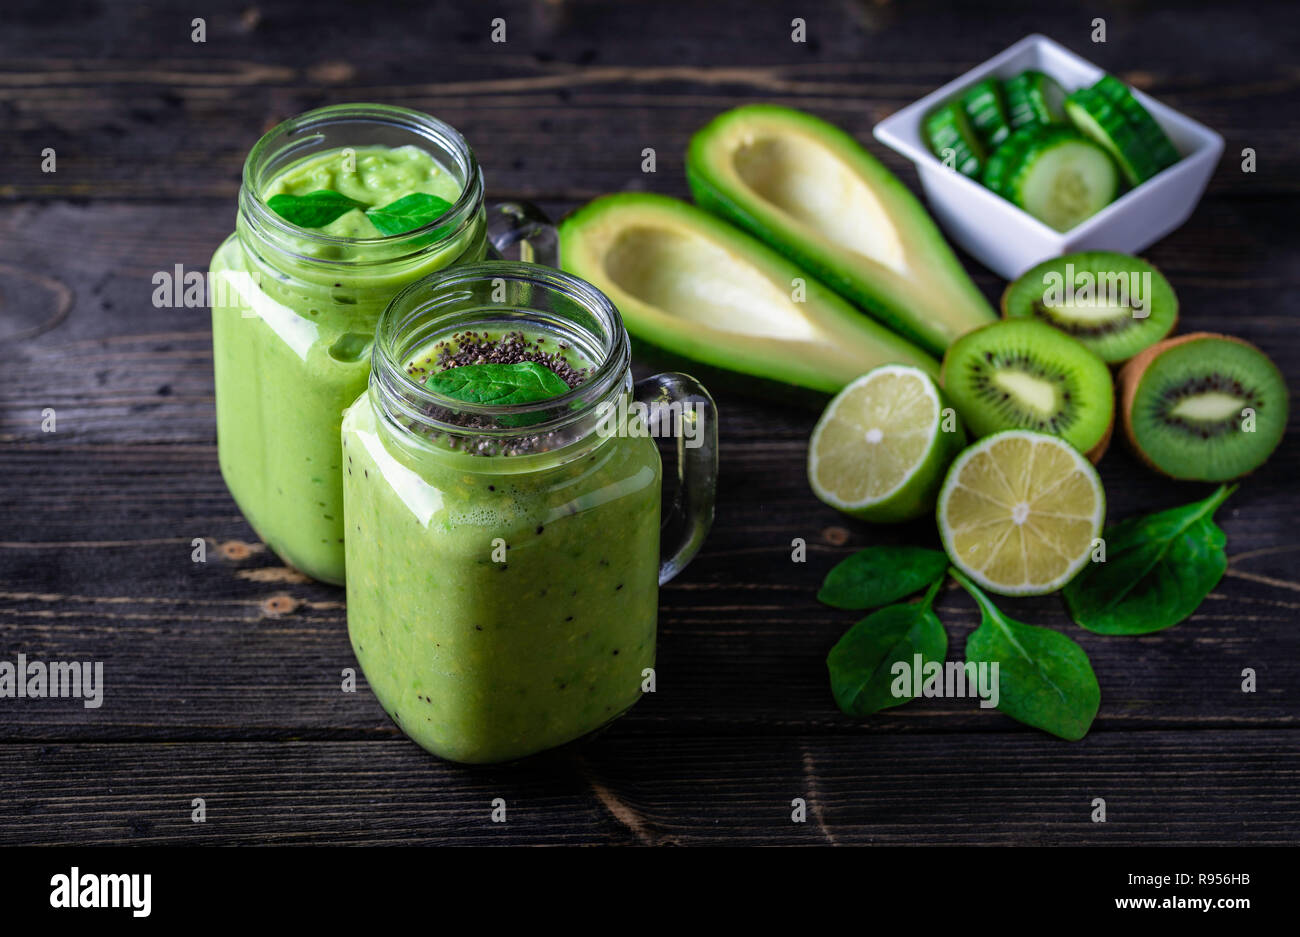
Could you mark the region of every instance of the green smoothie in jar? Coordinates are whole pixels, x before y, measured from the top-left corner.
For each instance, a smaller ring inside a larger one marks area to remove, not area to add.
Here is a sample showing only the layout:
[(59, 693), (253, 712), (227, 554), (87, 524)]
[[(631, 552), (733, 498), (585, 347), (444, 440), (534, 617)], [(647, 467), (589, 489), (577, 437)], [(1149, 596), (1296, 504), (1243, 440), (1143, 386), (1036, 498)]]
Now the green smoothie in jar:
[[(408, 736), (434, 755), (470, 764), (508, 761), (563, 744), (596, 730), (629, 709), (653, 682), (659, 583), (689, 561), (710, 521), (716, 456), (712, 441), (684, 462), (694, 533), (665, 565), (660, 558), (661, 463), (655, 441), (625, 413), (634, 395), (626, 334), (612, 305), (592, 286), (558, 271), (521, 264), (486, 263), (454, 269), (415, 285), (396, 298), (380, 324), (370, 388), (347, 411), (342, 426), (347, 535), (348, 625), (355, 654), (381, 705)], [(448, 397), (434, 380), (469, 365), (538, 363), (560, 379), (559, 392), (510, 407)], [(712, 404), (699, 386), (683, 375), (672, 375), (706, 404), (709, 433), (713, 433)], [(667, 397), (666, 383), (656, 383), (656, 397)]]
[[(444, 266), (483, 259), (487, 244), (481, 173), (467, 144), (452, 127), (416, 111), (375, 105), (345, 105), (315, 110), (278, 126), (257, 142), (245, 164), (236, 229), (211, 260), (213, 336), (219, 462), (226, 484), (254, 530), (286, 563), (317, 579), (337, 584), (344, 583), (344, 536), (340, 428), (342, 412), (366, 387), (375, 325), (385, 305), (402, 287)], [(306, 227), (284, 218), (267, 204), (277, 195), (303, 196), (323, 191), (338, 192), (358, 205), (318, 227)], [(450, 206), (432, 221), (397, 235), (385, 235), (366, 213), (417, 193), (438, 197)]]

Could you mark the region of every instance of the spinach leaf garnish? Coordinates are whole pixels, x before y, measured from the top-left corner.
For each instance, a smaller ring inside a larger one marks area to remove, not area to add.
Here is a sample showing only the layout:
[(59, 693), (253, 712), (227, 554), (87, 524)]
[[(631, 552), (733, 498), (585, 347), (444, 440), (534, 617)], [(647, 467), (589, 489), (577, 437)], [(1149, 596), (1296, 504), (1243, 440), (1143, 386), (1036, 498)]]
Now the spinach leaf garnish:
[(471, 403), (489, 405), (512, 405), (544, 400), (567, 393), (570, 389), (567, 383), (552, 370), (537, 362), (526, 361), (508, 364), (490, 363), (460, 366), (434, 373), (426, 380), (426, 386), (448, 397)]
[(366, 209), (367, 204), (350, 198), (332, 190), (321, 189), (303, 195), (277, 194), (267, 200), (268, 207), (293, 224), (307, 228), (320, 228), (331, 223), (347, 212), (356, 209)]
[(361, 209), (383, 236), (394, 236), (418, 229), (434, 221), (452, 207), (452, 203), (440, 197), (425, 193), (412, 193), (384, 206), (373, 207), (329, 189), (321, 189), (303, 195), (277, 194), (267, 200), (267, 205), (279, 215), (295, 225), (306, 228), (321, 228), (331, 223), (350, 210)]
[(402, 234), (422, 227), (437, 219), (452, 207), (451, 203), (437, 196), (425, 193), (413, 193), (382, 207), (370, 209), (365, 213), (379, 231), (386, 236)]

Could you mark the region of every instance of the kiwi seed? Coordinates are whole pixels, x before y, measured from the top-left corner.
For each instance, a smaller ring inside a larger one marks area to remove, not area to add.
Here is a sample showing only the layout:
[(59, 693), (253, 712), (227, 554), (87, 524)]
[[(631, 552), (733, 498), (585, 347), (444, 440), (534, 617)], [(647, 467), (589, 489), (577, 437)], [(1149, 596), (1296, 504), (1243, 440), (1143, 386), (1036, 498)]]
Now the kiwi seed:
[(1288, 394), (1284, 379), (1272, 361), (1253, 345), (1235, 337), (1200, 331), (1164, 341), (1138, 354), (1120, 371), (1121, 415), (1126, 435), (1141, 460), (1172, 478), (1222, 482), (1246, 474), (1265, 462), (1283, 438), (1288, 418)]
[[(1140, 258), (1114, 252), (1088, 251), (1052, 258), (1035, 266), (1007, 286), (1002, 298), (1002, 312), (1006, 318), (1031, 317), (1042, 321), (1074, 337), (1110, 364), (1120, 363), (1171, 334), (1178, 319), (1178, 301), (1171, 285), (1158, 269)], [(1046, 298), (1053, 288), (1085, 300), (1083, 304), (1048, 305)]]
[(1000, 321), (961, 336), (949, 349), (943, 361), (940, 381), (973, 435), (980, 437), (1005, 429), (1026, 429), (1053, 434), (1065, 439), (1095, 462), (1100, 459), (1110, 440), (1114, 414), (1114, 391), (1109, 369), (1095, 353), (1073, 338), (1034, 319), (1015, 318)]

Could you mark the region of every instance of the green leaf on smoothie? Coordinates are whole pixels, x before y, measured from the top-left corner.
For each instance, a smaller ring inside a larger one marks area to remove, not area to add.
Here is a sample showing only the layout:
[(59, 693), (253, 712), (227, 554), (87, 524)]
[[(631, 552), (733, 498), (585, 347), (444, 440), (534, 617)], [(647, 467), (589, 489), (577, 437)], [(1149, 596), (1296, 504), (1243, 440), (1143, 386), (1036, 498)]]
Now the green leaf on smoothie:
[(431, 389), (446, 396), (469, 403), (488, 405), (514, 405), (544, 400), (567, 393), (570, 389), (567, 383), (553, 371), (538, 362), (525, 361), (511, 364), (492, 363), (469, 365), (449, 369), (430, 375), (425, 384)]
[(367, 216), (379, 231), (386, 236), (399, 235), (422, 227), (436, 220), (448, 211), (452, 206), (450, 202), (437, 196), (425, 193), (413, 193), (384, 206), (367, 210)]
[(320, 228), (331, 223), (349, 211), (356, 209), (366, 209), (366, 204), (331, 190), (321, 189), (302, 195), (278, 194), (268, 198), (267, 203), (271, 209), (291, 223), (306, 228)]

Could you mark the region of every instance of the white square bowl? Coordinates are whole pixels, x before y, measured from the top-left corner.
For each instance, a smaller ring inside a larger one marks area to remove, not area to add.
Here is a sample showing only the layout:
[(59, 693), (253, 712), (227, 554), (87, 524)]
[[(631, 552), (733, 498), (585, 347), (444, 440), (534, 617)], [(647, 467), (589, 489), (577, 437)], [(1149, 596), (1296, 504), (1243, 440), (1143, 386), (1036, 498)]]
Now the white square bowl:
[(927, 147), (922, 134), (923, 119), (932, 109), (989, 75), (1007, 79), (1027, 69), (1038, 69), (1057, 81), (1067, 93), (1098, 80), (1106, 72), (1043, 35), (1031, 34), (980, 65), (878, 123), (873, 136), (914, 163), (933, 214), (952, 239), (989, 268), (1010, 280), (1045, 259), (1083, 250), (1107, 250), (1135, 254), (1180, 226), (1194, 210), (1222, 154), (1225, 142), (1219, 134), (1133, 88), (1134, 95), (1168, 135), (1181, 160), (1125, 194), (1066, 233), (1056, 231), (967, 176), (946, 167)]

